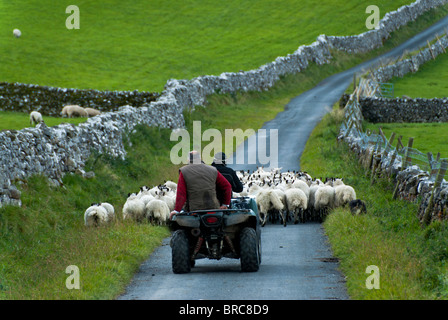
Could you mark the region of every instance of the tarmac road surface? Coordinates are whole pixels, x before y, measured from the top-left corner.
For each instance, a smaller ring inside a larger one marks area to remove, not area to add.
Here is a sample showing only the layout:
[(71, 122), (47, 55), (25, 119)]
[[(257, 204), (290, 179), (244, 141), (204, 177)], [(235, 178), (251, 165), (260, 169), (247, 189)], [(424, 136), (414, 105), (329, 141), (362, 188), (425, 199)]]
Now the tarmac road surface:
[(295, 225), (290, 224), (286, 228), (279, 224), (269, 224), (262, 228), (262, 262), (258, 272), (241, 272), (239, 259), (230, 259), (224, 258), (218, 261), (206, 259), (196, 260), (196, 265), (189, 274), (174, 274), (171, 269), (171, 249), (169, 245), (169, 239), (165, 239), (163, 245), (154, 251), (149, 259), (143, 264), (124, 295), (120, 296), (120, 300), (142, 299), (149, 300), (158, 299), (165, 300), (274, 300), (348, 299), (345, 287), (345, 279), (337, 269), (338, 264), (330, 251), (320, 223), (307, 223)]
[[(216, 300), (253, 300), (348, 299), (344, 278), (338, 270), (337, 259), (333, 258), (320, 223), (306, 223), (295, 225), (290, 224), (285, 228), (280, 225), (266, 225), (262, 230), (262, 263), (258, 272), (250, 273), (241, 273), (239, 260), (225, 259), (218, 261), (204, 259), (198, 261), (190, 274), (174, 274), (171, 269), (171, 249), (168, 244), (170, 239), (165, 239), (163, 243), (141, 267), (124, 294), (117, 298), (122, 300), (137, 299), (156, 299), (189, 300), (203, 299)], [(299, 160), (307, 140), (314, 127), (338, 100), (353, 79), (353, 74), (376, 65), (383, 59), (400, 56), (405, 50), (414, 50), (426, 45), (426, 41), (432, 39), (435, 34), (442, 34), (448, 23), (447, 16), (428, 29), (389, 52), (346, 71), (332, 76), (324, 80), (312, 89), (291, 100), (283, 112), (279, 113), (276, 118), (266, 123), (262, 129), (278, 129), (278, 166), (286, 170), (300, 170)], [(244, 152), (246, 159), (248, 154), (257, 153), (256, 136), (252, 136), (238, 148)], [(234, 169), (255, 170), (260, 163), (252, 164), (231, 165)], [(267, 130), (267, 137), (271, 131)], [(268, 152), (263, 155), (269, 155), (269, 147)]]

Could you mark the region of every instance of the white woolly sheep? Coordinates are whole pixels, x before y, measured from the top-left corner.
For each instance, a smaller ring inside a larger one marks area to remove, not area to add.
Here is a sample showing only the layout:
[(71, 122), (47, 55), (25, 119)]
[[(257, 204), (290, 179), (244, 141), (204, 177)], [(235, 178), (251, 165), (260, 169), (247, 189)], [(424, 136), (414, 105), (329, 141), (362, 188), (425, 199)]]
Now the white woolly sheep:
[(305, 194), (308, 200), (309, 198), (310, 188), (306, 182), (302, 180), (298, 179), (292, 183), (292, 188), (297, 188), (302, 190)]
[(21, 35), (21, 31), (18, 29), (14, 29), (13, 31), (13, 35), (17, 38), (19, 38)]
[(294, 224), (297, 224), (299, 221), (299, 212), (300, 214), (300, 219), (302, 223), (306, 221), (304, 215), (305, 211), (308, 207), (308, 200), (305, 193), (301, 189), (297, 188), (291, 188), (285, 191), (286, 201), (286, 205), (288, 213), (292, 211), (294, 218)]
[(165, 181), (164, 185), (170, 189), (176, 191), (177, 189), (177, 184), (175, 182), (168, 180), (169, 181)]
[(168, 219), (170, 214), (170, 210), (168, 206), (163, 200), (157, 199), (153, 199), (146, 205), (145, 212), (145, 216), (148, 220), (152, 222), (156, 221), (160, 225), (165, 224)]
[(102, 113), (98, 110), (93, 108), (92, 108), (87, 107), (83, 109), (87, 112), (88, 117), (93, 117), (101, 114)]
[(335, 195), (335, 189), (332, 187), (328, 185), (322, 185), (315, 191), (314, 200), (314, 208), (317, 212), (319, 215), (320, 220), (322, 221), (325, 215), (328, 214), (328, 210), (333, 208), (334, 207)]
[(32, 111), (30, 114), (30, 125), (36, 124), (44, 122), (41, 113), (37, 111)]
[(114, 215), (113, 213), (111, 214), (105, 206), (98, 204), (92, 204), (85, 212), (84, 217), (85, 225), (89, 227), (94, 226), (101, 226), (109, 224), (114, 219)]
[(145, 204), (140, 199), (136, 198), (136, 195), (132, 196), (131, 194), (131, 199), (128, 198), (123, 207), (123, 220), (132, 219), (138, 222), (142, 222), (144, 218), (145, 212)]
[(61, 112), (61, 115), (70, 118), (73, 116), (82, 117), (88, 117), (88, 114), (86, 110), (85, 109), (78, 105), (68, 105), (64, 106)]
[(342, 184), (335, 187), (334, 186), (335, 192), (335, 207), (339, 207), (344, 206), (350, 202), (351, 201), (357, 199), (356, 197), (356, 193), (353, 187), (346, 185)]
[(156, 191), (156, 195), (155, 198), (164, 201), (168, 206), (170, 211), (173, 211), (175, 206), (175, 195), (171, 194), (171, 195), (164, 191), (158, 190), (160, 191)]
[(113, 206), (109, 203), (105, 202), (101, 202), (99, 205), (104, 207), (108, 213), (108, 215), (114, 218), (115, 218), (115, 211)]
[(264, 226), (268, 220), (268, 216), (271, 210), (275, 209), (276, 210), (283, 210), (284, 207), (277, 194), (273, 190), (267, 189), (261, 189), (256, 196), (256, 200), (258, 207), (260, 215), (263, 214), (262, 224), (260, 225)]

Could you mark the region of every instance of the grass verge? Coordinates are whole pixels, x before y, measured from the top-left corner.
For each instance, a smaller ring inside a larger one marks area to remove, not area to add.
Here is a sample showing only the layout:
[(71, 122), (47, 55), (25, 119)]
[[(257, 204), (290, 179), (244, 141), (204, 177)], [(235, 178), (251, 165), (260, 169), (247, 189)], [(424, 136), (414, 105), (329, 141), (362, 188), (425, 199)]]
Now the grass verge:
[[(392, 199), (393, 183), (385, 179), (378, 179), (375, 184), (370, 185), (370, 177), (358, 163), (356, 156), (351, 152), (346, 144), (337, 142), (336, 138), (342, 119), (340, 110), (336, 109), (330, 114), (326, 115), (311, 135), (301, 159), (301, 164), (312, 176), (323, 177), (343, 177), (345, 182), (355, 188), (358, 197), (366, 202), (368, 214), (353, 217), (347, 209), (339, 209), (330, 214), (323, 223), (334, 253), (340, 260), (340, 267), (347, 279), (348, 294), (353, 299), (448, 299), (447, 264), (448, 224), (444, 222), (435, 222), (425, 229), (421, 227), (416, 215), (418, 204), (405, 201)], [(380, 289), (366, 289), (367, 276), (366, 268), (371, 265), (378, 266), (380, 274)]]

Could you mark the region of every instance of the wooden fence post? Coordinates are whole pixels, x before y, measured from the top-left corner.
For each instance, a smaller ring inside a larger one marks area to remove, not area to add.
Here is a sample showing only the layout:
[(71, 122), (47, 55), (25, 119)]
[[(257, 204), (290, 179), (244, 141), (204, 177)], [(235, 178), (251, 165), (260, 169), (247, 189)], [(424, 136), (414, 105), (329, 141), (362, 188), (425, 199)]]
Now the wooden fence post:
[[(401, 171), (405, 169), (406, 169), (409, 160), (410, 163), (409, 153), (409, 149), (412, 147), (413, 143), (413, 138), (409, 138), (408, 145), (408, 147), (405, 154), (402, 158), (402, 160)], [(399, 183), (398, 179), (393, 194), (393, 199), (396, 199), (398, 195)], [(397, 148), (398, 150), (398, 145), (401, 144), (401, 135), (397, 144)]]
[(433, 187), (431, 195), (429, 201), (428, 206), (425, 210), (424, 216), (423, 217), (422, 222), (424, 225), (428, 225), (431, 221), (431, 213), (434, 207), (434, 195), (435, 193), (441, 185), (444, 177), (447, 170), (448, 161), (444, 159), (441, 163), (437, 176), (436, 180)]

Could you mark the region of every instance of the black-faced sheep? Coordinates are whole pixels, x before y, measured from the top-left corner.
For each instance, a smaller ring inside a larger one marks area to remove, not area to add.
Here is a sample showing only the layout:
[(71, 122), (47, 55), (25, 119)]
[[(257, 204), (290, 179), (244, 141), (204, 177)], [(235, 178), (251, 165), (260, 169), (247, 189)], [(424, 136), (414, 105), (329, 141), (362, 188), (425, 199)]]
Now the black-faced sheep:
[(107, 203), (102, 203), (100, 204), (96, 203), (92, 203), (92, 205), (85, 211), (84, 218), (85, 225), (89, 227), (92, 226), (102, 226), (107, 225), (114, 220), (115, 216), (113, 206)]
[(300, 215), (300, 219), (302, 223), (306, 221), (305, 220), (304, 213), (308, 206), (308, 200), (305, 193), (301, 189), (297, 188), (290, 188), (285, 191), (286, 200), (286, 204), (288, 213), (292, 212), (294, 216), (294, 224), (297, 224), (299, 221), (299, 213)]
[(319, 186), (315, 192), (314, 199), (314, 208), (316, 212), (319, 216), (319, 220), (320, 218), (321, 222), (328, 213), (328, 211), (334, 207), (335, 197), (335, 190), (332, 186), (326, 185), (322, 185), (324, 186)]
[(264, 226), (269, 218), (269, 214), (271, 210), (278, 210), (280, 211), (284, 209), (284, 207), (279, 197), (273, 190), (267, 189), (262, 189), (257, 193), (256, 200), (258, 207), (260, 215), (263, 215), (262, 222), (261, 226)]
[(139, 199), (138, 199), (136, 194), (131, 194), (126, 201), (123, 207), (123, 220), (126, 220), (131, 219), (138, 222), (142, 222), (145, 217), (145, 206), (144, 202)]
[(145, 216), (148, 220), (152, 222), (156, 222), (160, 225), (166, 224), (166, 223), (169, 218), (170, 212), (171, 212), (168, 206), (165, 201), (158, 199), (153, 199), (146, 205), (145, 212)]

